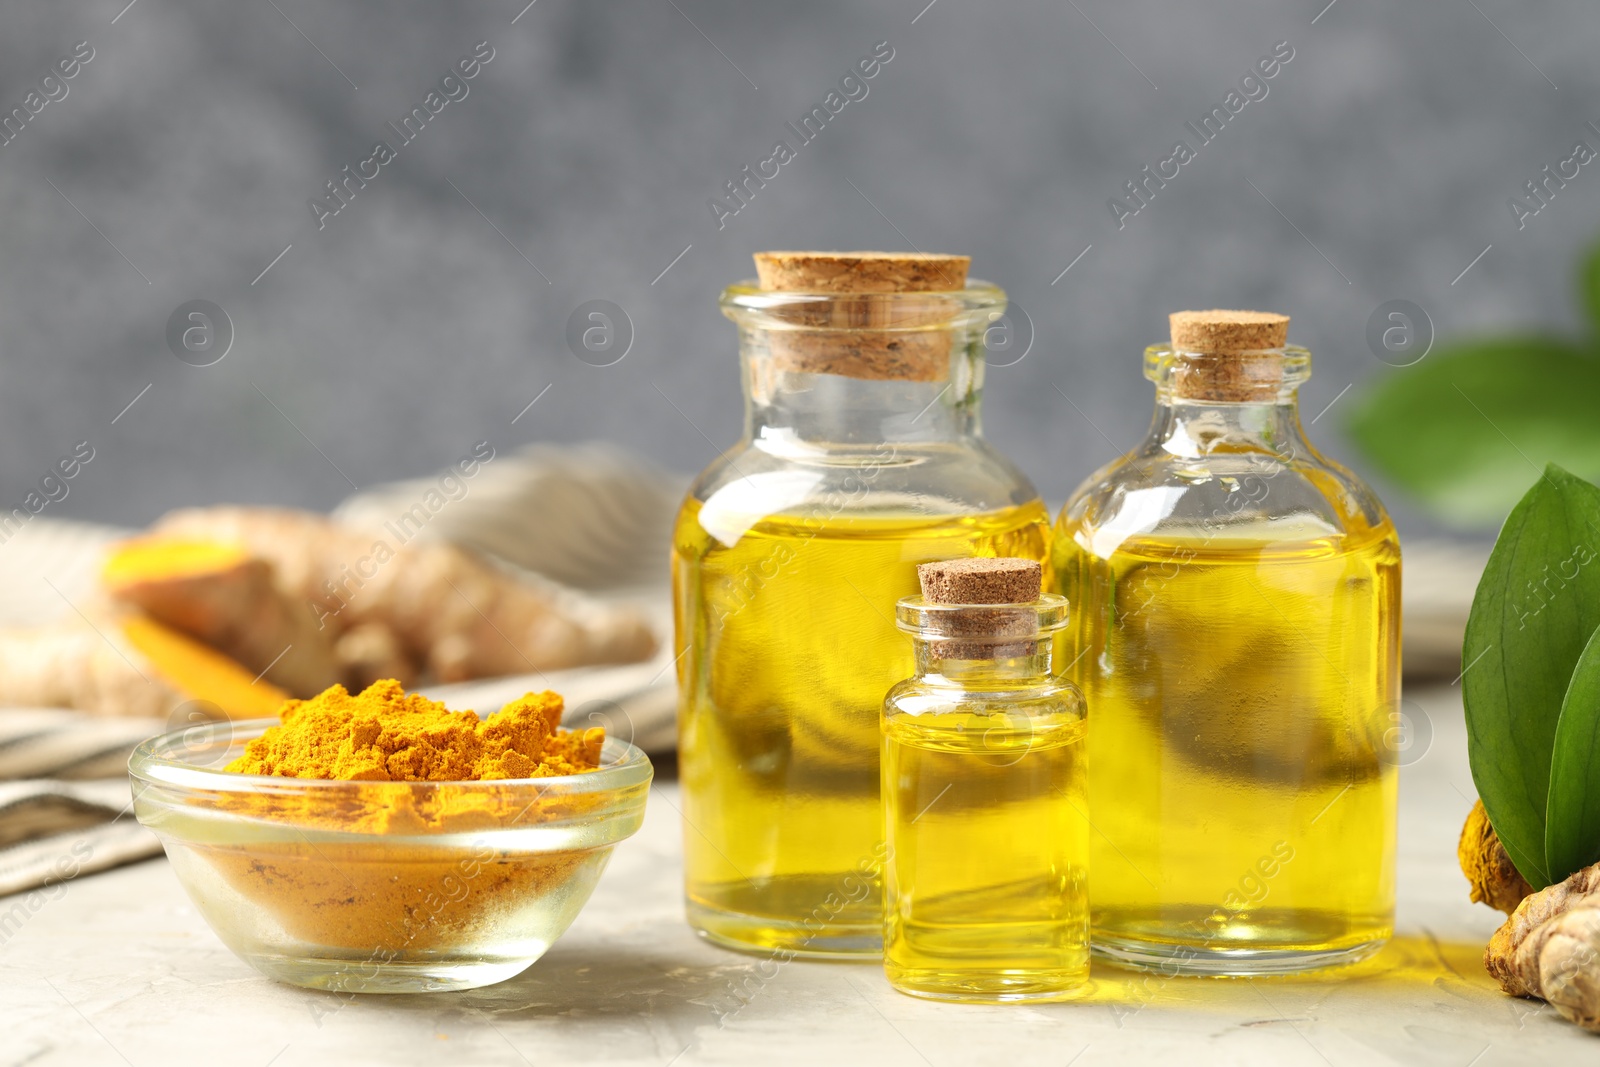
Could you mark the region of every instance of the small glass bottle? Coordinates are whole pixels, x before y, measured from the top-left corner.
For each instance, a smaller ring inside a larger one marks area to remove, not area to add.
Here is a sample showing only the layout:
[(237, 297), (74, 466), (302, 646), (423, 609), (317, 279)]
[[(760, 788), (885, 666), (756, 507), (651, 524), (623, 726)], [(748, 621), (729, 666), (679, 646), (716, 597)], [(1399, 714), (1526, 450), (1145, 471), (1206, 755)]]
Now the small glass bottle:
[(1351, 962), (1377, 951), (1393, 932), (1397, 770), (1384, 743), (1400, 696), (1400, 556), (1397, 535), (1378, 498), (1354, 474), (1320, 455), (1303, 435), (1296, 390), (1309, 377), (1310, 353), (1286, 344), (1287, 317), (1253, 312), (1187, 312), (1172, 315), (1172, 343), (1147, 349), (1144, 371), (1157, 387), (1156, 415), (1146, 441), (1090, 478), (1063, 508), (1052, 551), (1057, 582), (1074, 607), (1062, 650), (1096, 715), (1090, 757), (1090, 800), (1094, 822), (1093, 931), (1095, 952), (1124, 963), (1173, 973), (1269, 975)]
[(1051, 674), (1053, 636), (1066, 622), (1065, 598), (1041, 594), (1041, 567), (1022, 559), (968, 559), (919, 567), (924, 594), (898, 602), (898, 625), (913, 637), (916, 673), (890, 690), (884, 703), (882, 775), (887, 858), (884, 891), (884, 964), (889, 983), (904, 993), (934, 999), (985, 1002), (1065, 999), (1086, 981), (1089, 966), (1088, 829), (1085, 810), (1085, 704), (1075, 685)]
[(884, 693), (911, 669), (911, 654), (886, 609), (917, 589), (916, 564), (964, 556), (1048, 556), (1049, 517), (1032, 484), (982, 437), (979, 410), (985, 371), (984, 333), (1006, 307), (1001, 290), (966, 278), (967, 257), (912, 254), (771, 252), (755, 256), (760, 281), (728, 288), (721, 309), (738, 326), (746, 406), (745, 435), (695, 479), (676, 521), (672, 564), (679, 689), (679, 747), (688, 921), (704, 936), (729, 947), (813, 957), (878, 959), (882, 952), (879, 714)]

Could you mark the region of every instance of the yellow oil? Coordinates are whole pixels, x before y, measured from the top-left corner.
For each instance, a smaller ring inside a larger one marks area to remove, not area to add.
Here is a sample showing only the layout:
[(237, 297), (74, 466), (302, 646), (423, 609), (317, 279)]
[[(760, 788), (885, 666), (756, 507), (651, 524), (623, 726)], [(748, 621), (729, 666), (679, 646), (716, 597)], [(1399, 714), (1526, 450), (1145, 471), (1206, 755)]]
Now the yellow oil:
[(1020, 722), (1016, 717), (957, 712), (885, 717), (883, 725), (883, 789), (888, 848), (885, 885), (884, 967), (890, 983), (906, 993), (938, 999), (983, 1001), (1063, 999), (1085, 982), (1089, 969), (1088, 827), (1085, 821), (1084, 719), (1078, 714)]
[(673, 577), (680, 689), (679, 753), (684, 824), (687, 910), (692, 926), (728, 945), (811, 955), (876, 957), (881, 950), (882, 821), (879, 803), (879, 717), (887, 689), (912, 672), (911, 643), (891, 621), (897, 599), (917, 592), (916, 564), (971, 555), (1047, 558), (1048, 516), (1040, 502), (991, 512), (943, 517), (887, 514), (767, 517), (725, 543), (703, 528), (700, 503), (689, 500), (680, 515), (675, 534)]
[(1058, 528), (1053, 561), (1058, 582), (1075, 607), (1058, 655), (1084, 691), (1094, 724), (1090, 747), (1093, 932), (1096, 946), (1128, 962), (1213, 973), (1267, 973), (1351, 960), (1376, 949), (1392, 932), (1397, 774), (1385, 737), (1393, 728), (1399, 684), (1399, 549), (1388, 520), (1357, 532), (1284, 541), (1209, 537), (1125, 540), (1104, 559), (1085, 548), (1093, 540), (1067, 525)]

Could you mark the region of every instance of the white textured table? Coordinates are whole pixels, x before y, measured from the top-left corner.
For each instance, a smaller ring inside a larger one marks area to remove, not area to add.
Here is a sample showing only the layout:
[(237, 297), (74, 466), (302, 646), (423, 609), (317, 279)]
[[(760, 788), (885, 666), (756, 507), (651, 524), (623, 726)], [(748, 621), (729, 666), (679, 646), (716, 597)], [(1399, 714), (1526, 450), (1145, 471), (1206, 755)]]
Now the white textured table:
[(1499, 916), (1468, 901), (1454, 858), (1455, 837), (1472, 797), (1457, 690), (1415, 693), (1434, 729), (1429, 751), (1403, 771), (1398, 937), (1379, 957), (1329, 980), (1149, 979), (1097, 965), (1093, 995), (1081, 1003), (1028, 1007), (971, 1007), (928, 1004), (892, 993), (876, 966), (768, 962), (699, 943), (682, 921), (676, 785), (658, 787), (642, 834), (620, 847), (592, 902), (545, 959), (507, 984), (471, 992), (400, 997), (339, 997), (275, 985), (237, 960), (210, 934), (161, 860), (71, 883), (0, 946), (0, 1064), (224, 1064), (257, 1067), (315, 1063), (637, 1064), (858, 1063), (881, 1065), (1075, 1064), (1423, 1064), (1459, 1067), (1600, 1060), (1600, 1043), (1538, 1004), (1502, 997), (1480, 967), (1481, 951)]

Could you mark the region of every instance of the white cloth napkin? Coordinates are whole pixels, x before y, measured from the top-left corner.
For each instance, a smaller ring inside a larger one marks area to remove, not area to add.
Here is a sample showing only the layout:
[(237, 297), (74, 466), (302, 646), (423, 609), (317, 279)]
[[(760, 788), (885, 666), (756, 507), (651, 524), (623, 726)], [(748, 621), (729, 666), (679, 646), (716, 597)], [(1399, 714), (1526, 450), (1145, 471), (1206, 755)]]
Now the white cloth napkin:
[[(64, 709), (0, 709), (0, 895), (46, 886), (83, 874), (151, 856), (160, 851), (159, 841), (133, 819), (126, 765), (129, 752), (141, 740), (163, 729), (163, 722), (143, 719), (100, 719)], [(4, 933), (5, 915), (0, 913), (0, 934)]]

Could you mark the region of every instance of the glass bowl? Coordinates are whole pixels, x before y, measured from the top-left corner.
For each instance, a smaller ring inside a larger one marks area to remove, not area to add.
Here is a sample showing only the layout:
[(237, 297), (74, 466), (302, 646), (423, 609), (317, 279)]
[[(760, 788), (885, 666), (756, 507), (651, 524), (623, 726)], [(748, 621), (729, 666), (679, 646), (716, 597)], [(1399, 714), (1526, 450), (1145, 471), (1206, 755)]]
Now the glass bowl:
[(653, 771), (643, 751), (617, 738), (605, 741), (599, 769), (582, 774), (531, 779), (466, 782), (334, 781), (234, 774), (221, 769), (277, 719), (195, 726), (154, 738), (138, 746), (129, 762), (137, 819), (158, 834), (178, 878), (207, 923), (232, 951), (263, 974), (292, 984), (325, 990), (400, 993), (473, 988), (505, 980), (528, 968), (563, 934), (589, 897), (616, 844), (638, 831)]

